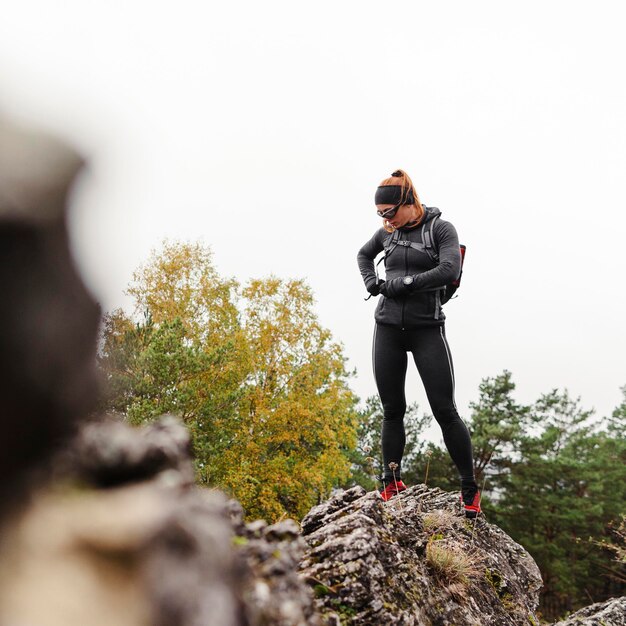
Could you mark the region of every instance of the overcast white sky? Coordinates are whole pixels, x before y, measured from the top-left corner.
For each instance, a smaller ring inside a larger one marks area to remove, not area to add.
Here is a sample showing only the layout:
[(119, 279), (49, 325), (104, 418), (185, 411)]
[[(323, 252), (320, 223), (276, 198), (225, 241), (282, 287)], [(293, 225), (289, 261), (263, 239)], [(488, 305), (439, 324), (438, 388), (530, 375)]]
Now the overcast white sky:
[[(134, 270), (165, 237), (206, 242), (213, 249), (218, 270), (241, 280), (271, 274), (306, 278), (316, 294), (319, 318), (343, 344), (351, 366), (358, 370), (352, 386), (362, 398), (375, 393), (370, 361), (374, 301), (365, 302), (355, 253), (380, 225), (372, 200), (376, 185), (398, 167), (410, 173), (425, 204), (439, 207), (468, 247), (462, 291), (446, 308), (448, 333), (457, 373), (457, 402), (464, 416), (482, 378), (512, 370), (519, 400), (529, 402), (554, 387), (565, 388), (605, 416), (621, 401), (620, 386), (626, 384), (625, 206), (626, 108), (624, 13), (621, 2), (533, 1), (519, 2), (328, 1), (124, 2), (22, 0), (2, 5), (0, 25), (0, 109), (64, 135), (91, 158), (91, 169), (76, 192), (71, 221), (76, 253), (86, 279), (105, 309), (130, 305), (122, 293)], [(426, 409), (426, 400), (416, 372), (410, 368), (406, 395)]]

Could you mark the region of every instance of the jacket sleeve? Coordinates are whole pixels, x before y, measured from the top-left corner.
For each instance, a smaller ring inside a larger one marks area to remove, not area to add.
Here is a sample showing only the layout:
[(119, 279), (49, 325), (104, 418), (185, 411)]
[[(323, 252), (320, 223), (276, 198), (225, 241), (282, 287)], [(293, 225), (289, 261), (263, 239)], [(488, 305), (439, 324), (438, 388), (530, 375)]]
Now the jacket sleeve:
[(434, 232), (435, 244), (437, 248), (439, 257), (439, 262), (436, 267), (423, 273), (415, 275), (412, 287), (414, 291), (434, 287), (445, 286), (458, 278), (461, 270), (461, 257), (458, 236), (455, 228), (451, 223), (439, 220)]
[(376, 282), (376, 278), (374, 261), (376, 257), (384, 248), (381, 230), (384, 234), (384, 229), (379, 229), (374, 235), (359, 251), (357, 255), (357, 263), (366, 288), (369, 290)]

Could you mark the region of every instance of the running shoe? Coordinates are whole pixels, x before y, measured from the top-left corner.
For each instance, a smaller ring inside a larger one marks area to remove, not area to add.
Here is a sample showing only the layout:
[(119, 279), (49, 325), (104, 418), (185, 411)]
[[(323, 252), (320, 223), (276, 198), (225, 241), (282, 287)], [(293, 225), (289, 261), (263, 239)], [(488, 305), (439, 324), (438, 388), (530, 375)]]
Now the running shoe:
[(467, 518), (476, 518), (481, 511), (480, 503), (481, 499), (481, 495), (477, 487), (470, 487), (462, 489), (460, 498), (465, 510), (465, 514)]
[(386, 502), (399, 493), (407, 489), (406, 485), (400, 480), (392, 480), (385, 485), (378, 493), (382, 500)]

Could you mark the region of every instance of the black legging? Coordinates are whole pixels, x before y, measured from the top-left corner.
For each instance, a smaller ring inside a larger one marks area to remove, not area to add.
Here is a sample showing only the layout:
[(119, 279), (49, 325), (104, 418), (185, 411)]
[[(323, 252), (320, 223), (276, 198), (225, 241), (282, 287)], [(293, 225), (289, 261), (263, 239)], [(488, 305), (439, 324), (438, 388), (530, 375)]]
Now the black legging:
[(454, 400), (454, 373), (451, 355), (443, 326), (425, 327), (413, 330), (405, 330), (377, 324), (374, 331), (373, 354), (374, 375), (383, 407), (384, 415), (382, 432), (383, 473), (385, 480), (390, 480), (394, 475), (388, 464), (395, 461), (399, 467), (395, 473), (397, 479), (401, 474), (401, 462), (405, 445), (405, 432), (403, 420), (406, 409), (405, 384), (407, 365), (407, 352), (411, 352), (422, 380), (433, 415), (442, 429), (444, 441), (451, 457), (458, 469), (463, 485), (474, 484), (472, 450), (469, 431), (459, 415)]

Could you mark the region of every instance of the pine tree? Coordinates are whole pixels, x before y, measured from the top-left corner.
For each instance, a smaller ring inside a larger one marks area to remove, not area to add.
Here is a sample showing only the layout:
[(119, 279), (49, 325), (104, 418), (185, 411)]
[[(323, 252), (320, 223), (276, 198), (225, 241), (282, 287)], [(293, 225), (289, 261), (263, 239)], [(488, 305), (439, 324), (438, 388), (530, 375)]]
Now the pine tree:
[(553, 391), (542, 396), (531, 408), (530, 415), (533, 427), (519, 435), (516, 452), (510, 459), (510, 472), (500, 479), (498, 496), (492, 503), (493, 520), (527, 549), (539, 564), (543, 579), (542, 605), (545, 616), (552, 618), (589, 603), (589, 599), (602, 600), (604, 587), (603, 573), (607, 561), (606, 554), (588, 539), (604, 537), (608, 524), (622, 514), (626, 466), (615, 464), (616, 447), (624, 447), (606, 430), (601, 430), (603, 423), (593, 419), (593, 412), (581, 408), (579, 399), (572, 400), (566, 391)]

